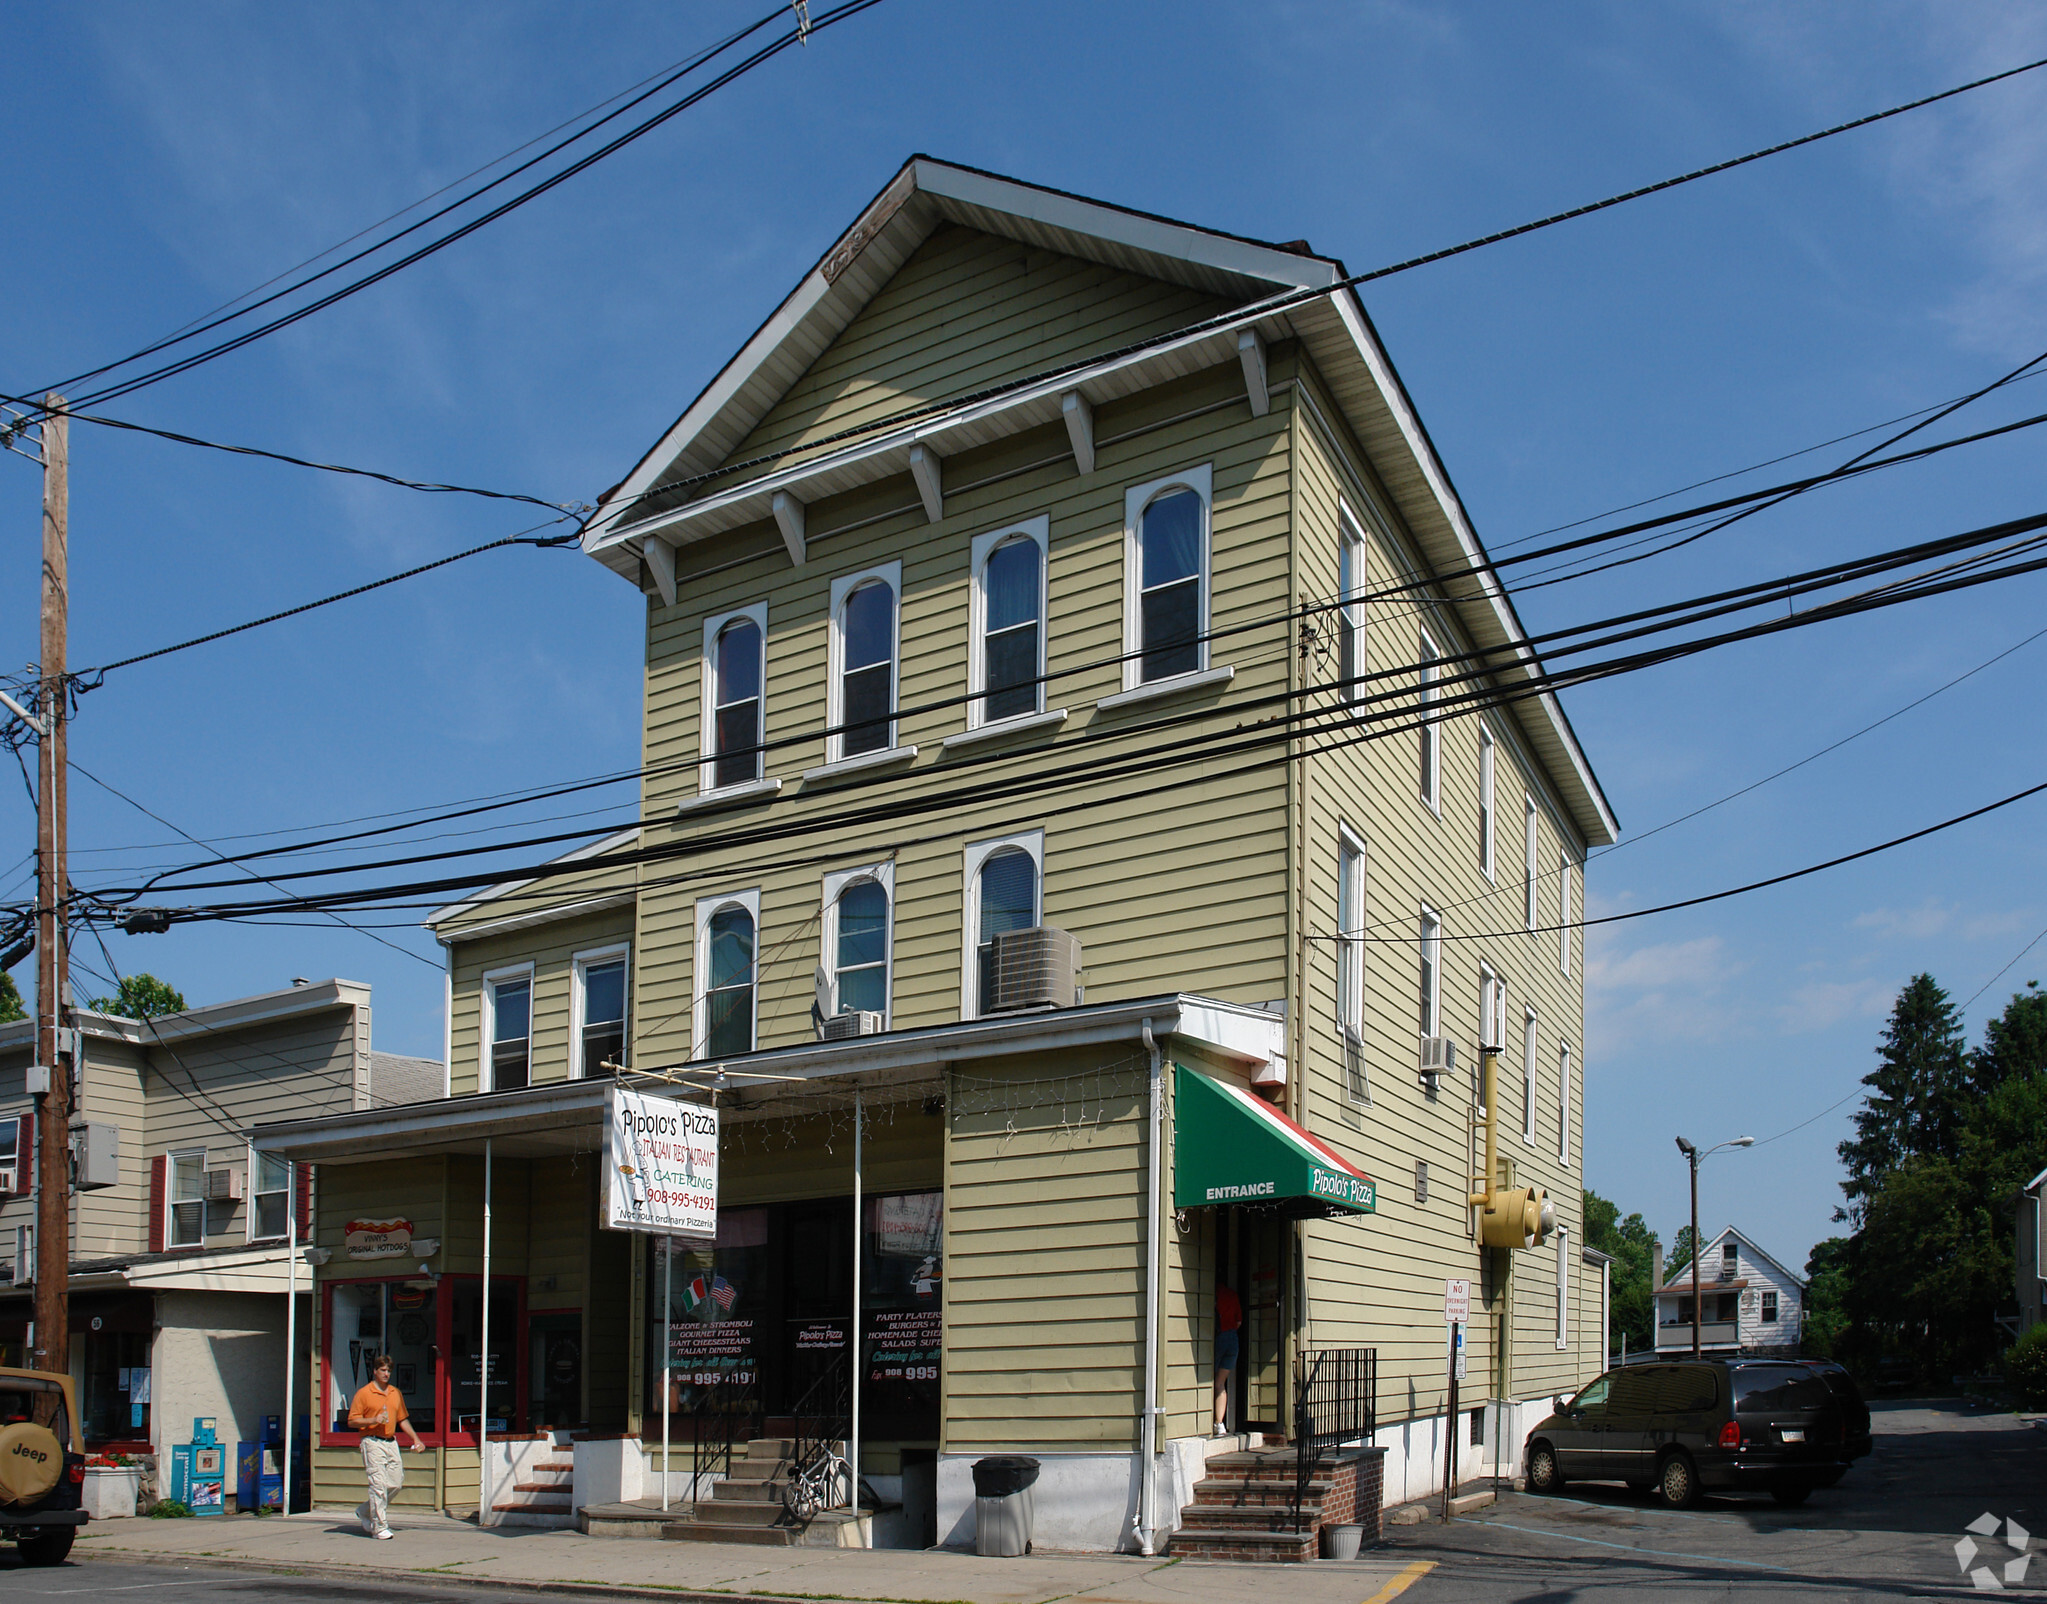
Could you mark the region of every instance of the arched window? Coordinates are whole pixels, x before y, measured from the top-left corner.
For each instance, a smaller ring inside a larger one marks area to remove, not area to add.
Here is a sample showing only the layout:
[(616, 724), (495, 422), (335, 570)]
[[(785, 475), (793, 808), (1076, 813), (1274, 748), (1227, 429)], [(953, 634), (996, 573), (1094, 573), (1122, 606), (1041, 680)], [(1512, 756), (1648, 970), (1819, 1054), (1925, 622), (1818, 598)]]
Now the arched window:
[(1038, 870), (1032, 854), (1020, 847), (1011, 846), (998, 849), (982, 861), (977, 880), (977, 1013), (986, 1014), (995, 1004), (995, 937), (1002, 932), (1033, 927), (1038, 921)]
[(1201, 606), (1204, 503), (1200, 495), (1190, 488), (1174, 487), (1148, 502), (1141, 515), (1139, 529), (1139, 619), (1141, 679), (1146, 682), (1198, 670), (1201, 665)]
[(888, 898), (883, 886), (870, 878), (849, 884), (840, 894), (837, 904), (834, 974), (837, 984), (837, 1007), (840, 1012), (869, 1011), (886, 1016), (888, 1000)]
[(859, 583), (845, 598), (840, 611), (840, 672), (838, 720), (844, 727), (839, 740), (839, 756), (848, 757), (892, 747), (896, 592), (886, 580), (874, 578)]
[(718, 788), (755, 782), (762, 773), (762, 631), (751, 618), (740, 617), (725, 626), (716, 638), (713, 657), (713, 742), (712, 785)]
[(751, 1052), (754, 1046), (755, 924), (752, 914), (744, 906), (728, 905), (717, 910), (708, 921), (706, 952), (707, 965), (703, 1001), (706, 1012), (705, 1056), (722, 1057)]
[(1026, 532), (1002, 540), (988, 556), (982, 570), (983, 625), (981, 646), (982, 722), (989, 723), (1041, 709), (1042, 576), (1042, 553), (1038, 541)]

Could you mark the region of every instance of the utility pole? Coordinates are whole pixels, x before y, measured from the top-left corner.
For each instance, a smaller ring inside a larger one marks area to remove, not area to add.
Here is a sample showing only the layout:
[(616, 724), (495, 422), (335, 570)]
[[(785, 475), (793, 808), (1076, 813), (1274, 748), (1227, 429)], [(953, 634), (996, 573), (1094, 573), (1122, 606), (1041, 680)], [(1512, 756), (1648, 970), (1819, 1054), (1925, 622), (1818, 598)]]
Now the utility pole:
[(38, 748), (37, 1061), (48, 1068), (48, 1088), (38, 1095), (37, 1124), (38, 1201), (35, 1241), (33, 1369), (70, 1371), (68, 1305), (70, 1182), (70, 1118), (75, 1065), (60, 1054), (60, 1034), (69, 1016), (64, 1002), (69, 973), (63, 912), (66, 882), (66, 650), (68, 602), (68, 423), (64, 398), (53, 393), (45, 397), (45, 415), (40, 428), (44, 479), (41, 602), (40, 713), (42, 726)]

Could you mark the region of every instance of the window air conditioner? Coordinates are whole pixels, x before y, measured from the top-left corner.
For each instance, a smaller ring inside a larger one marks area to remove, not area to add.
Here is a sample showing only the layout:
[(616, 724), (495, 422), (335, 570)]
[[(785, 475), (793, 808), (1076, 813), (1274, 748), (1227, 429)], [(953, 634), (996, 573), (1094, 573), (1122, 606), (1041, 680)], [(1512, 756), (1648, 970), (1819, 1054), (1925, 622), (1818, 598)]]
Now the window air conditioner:
[(20, 1189), (18, 1182), (18, 1169), (12, 1166), (0, 1168), (0, 1196), (16, 1194)]
[(1070, 1008), (1078, 1001), (1078, 979), (1082, 966), (1082, 944), (1069, 933), (1048, 925), (997, 933), (994, 939), (994, 981), (991, 1014), (1040, 1008)]
[(1426, 1090), (1434, 1094), (1442, 1077), (1456, 1072), (1456, 1044), (1454, 1039), (1446, 1036), (1429, 1036), (1420, 1038), (1419, 1076), (1421, 1083)]
[(238, 1167), (205, 1171), (204, 1199), (208, 1202), (240, 1201), (243, 1194), (243, 1172)]
[(881, 1034), (884, 1029), (884, 1017), (877, 1011), (849, 1010), (827, 1017), (822, 1024), (822, 1039), (828, 1041), (848, 1039), (856, 1037)]

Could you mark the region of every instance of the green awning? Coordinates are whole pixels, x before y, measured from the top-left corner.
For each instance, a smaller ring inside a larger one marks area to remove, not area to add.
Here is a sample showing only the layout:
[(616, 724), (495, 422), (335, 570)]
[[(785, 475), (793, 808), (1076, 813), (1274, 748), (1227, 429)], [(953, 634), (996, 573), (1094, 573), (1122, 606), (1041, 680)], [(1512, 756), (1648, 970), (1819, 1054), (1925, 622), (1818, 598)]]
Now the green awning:
[(1376, 1213), (1376, 1184), (1328, 1145), (1247, 1090), (1175, 1064), (1174, 1198), (1176, 1209), (1239, 1204), (1271, 1206), (1291, 1218)]

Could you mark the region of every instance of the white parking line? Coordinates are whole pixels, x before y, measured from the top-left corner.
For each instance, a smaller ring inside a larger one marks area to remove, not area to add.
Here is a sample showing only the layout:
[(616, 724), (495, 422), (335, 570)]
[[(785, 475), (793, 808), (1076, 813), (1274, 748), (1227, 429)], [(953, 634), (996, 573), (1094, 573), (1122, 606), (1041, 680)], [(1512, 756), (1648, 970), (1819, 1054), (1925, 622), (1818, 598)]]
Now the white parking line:
[(217, 1577), (208, 1579), (174, 1583), (156, 1583), (132, 1584), (116, 1587), (98, 1587), (59, 1590), (41, 1595), (48, 1597), (67, 1596), (89, 1593), (95, 1595), (127, 1591), (199, 1586), (219, 1585)]

